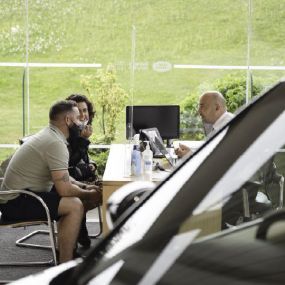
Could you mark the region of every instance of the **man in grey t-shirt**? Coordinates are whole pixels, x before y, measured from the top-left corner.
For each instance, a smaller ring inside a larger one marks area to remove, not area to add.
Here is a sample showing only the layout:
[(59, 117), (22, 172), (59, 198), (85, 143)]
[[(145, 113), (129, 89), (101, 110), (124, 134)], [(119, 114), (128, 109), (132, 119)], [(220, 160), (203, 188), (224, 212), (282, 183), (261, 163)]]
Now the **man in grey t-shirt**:
[[(73, 250), (76, 244), (78, 234), (82, 219), (85, 212), (98, 206), (101, 200), (101, 194), (98, 187), (94, 185), (88, 185), (76, 181), (68, 175), (68, 165), (69, 155), (67, 147), (67, 139), (71, 132), (80, 132), (81, 124), (79, 117), (79, 111), (74, 101), (59, 101), (52, 106), (49, 113), (50, 125), (30, 138), (16, 151), (11, 160), (5, 173), (1, 191), (12, 189), (28, 189), (34, 192), (42, 198), (47, 204), (51, 214), (52, 218), (58, 221), (58, 231), (59, 259), (60, 263), (73, 259)], [(44, 209), (34, 198), (24, 195), (8, 195), (0, 200), (0, 209), (4, 218), (17, 220), (19, 219), (46, 218)]]

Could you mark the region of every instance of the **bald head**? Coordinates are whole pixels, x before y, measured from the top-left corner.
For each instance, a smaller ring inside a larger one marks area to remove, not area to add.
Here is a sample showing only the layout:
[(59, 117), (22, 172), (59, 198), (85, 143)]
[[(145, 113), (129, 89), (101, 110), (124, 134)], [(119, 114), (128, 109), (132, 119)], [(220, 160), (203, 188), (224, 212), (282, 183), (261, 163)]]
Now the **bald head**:
[(208, 91), (204, 93), (200, 96), (200, 100), (203, 97), (207, 98), (210, 101), (212, 101), (212, 103), (215, 103), (220, 105), (226, 108), (226, 101), (222, 94), (220, 92), (216, 91)]
[(226, 107), (226, 103), (225, 99), (221, 93), (217, 91), (207, 91), (200, 96), (199, 105), (199, 113), (204, 123), (213, 124), (227, 111)]

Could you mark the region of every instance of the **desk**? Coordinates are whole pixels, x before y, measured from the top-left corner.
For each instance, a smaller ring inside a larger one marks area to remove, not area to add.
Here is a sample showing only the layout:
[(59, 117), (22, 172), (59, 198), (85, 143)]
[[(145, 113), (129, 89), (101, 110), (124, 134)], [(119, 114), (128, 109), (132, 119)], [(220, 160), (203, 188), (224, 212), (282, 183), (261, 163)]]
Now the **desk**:
[[(130, 176), (130, 156), (128, 161), (126, 161), (127, 154), (131, 152), (131, 145), (117, 144), (111, 144), (110, 150), (105, 170), (103, 177), (103, 197), (102, 206), (103, 228), (103, 234), (106, 234), (108, 231), (108, 227), (106, 221), (106, 209), (107, 201), (111, 194), (119, 188), (127, 183), (140, 180), (144, 180), (143, 176), (138, 177)], [(152, 181), (157, 182), (161, 181), (170, 173), (165, 171), (161, 171), (153, 171), (152, 176)], [(181, 143), (187, 144), (191, 148), (198, 148), (204, 141), (182, 141)]]
[[(103, 227), (103, 234), (106, 234), (108, 231), (108, 227), (106, 221), (106, 209), (107, 201), (111, 194), (119, 188), (127, 183), (140, 180), (144, 180), (143, 176), (136, 177), (134, 176), (130, 176), (130, 161), (126, 163), (126, 152), (130, 151), (131, 145), (117, 144), (112, 144), (110, 150), (105, 170), (103, 177), (103, 201), (102, 205)], [(169, 174), (169, 172), (163, 171), (153, 171), (152, 181), (157, 182), (161, 181), (165, 177)]]
[(175, 141), (173, 142), (174, 148), (178, 148), (179, 147), (179, 143), (180, 143), (189, 147), (192, 151), (196, 151), (205, 141)]

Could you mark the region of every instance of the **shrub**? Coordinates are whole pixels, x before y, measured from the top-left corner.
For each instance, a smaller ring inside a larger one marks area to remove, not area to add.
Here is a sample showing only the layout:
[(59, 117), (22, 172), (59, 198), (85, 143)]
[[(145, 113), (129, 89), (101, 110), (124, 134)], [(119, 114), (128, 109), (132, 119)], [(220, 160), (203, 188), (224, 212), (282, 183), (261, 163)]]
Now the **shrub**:
[[(246, 76), (242, 76), (242, 75), (238, 73), (236, 74), (232, 74), (228, 75), (223, 78), (217, 80), (214, 84), (215, 89), (222, 93), (226, 100), (227, 104), (228, 111), (233, 113), (240, 107), (245, 104), (246, 100)], [(257, 80), (255, 83), (250, 86), (251, 92), (253, 97), (257, 95), (261, 92), (263, 88), (261, 84)]]
[(199, 103), (199, 95), (195, 93), (196, 94), (189, 94), (182, 103), (180, 117), (180, 139), (191, 140), (201, 140), (205, 137), (204, 136), (203, 128), (201, 120), (197, 112)]
[(89, 152), (89, 154), (92, 160), (96, 162), (97, 168), (97, 172), (100, 178), (101, 177), (102, 177), (104, 173), (106, 164), (108, 157), (109, 153), (109, 149), (90, 149)]

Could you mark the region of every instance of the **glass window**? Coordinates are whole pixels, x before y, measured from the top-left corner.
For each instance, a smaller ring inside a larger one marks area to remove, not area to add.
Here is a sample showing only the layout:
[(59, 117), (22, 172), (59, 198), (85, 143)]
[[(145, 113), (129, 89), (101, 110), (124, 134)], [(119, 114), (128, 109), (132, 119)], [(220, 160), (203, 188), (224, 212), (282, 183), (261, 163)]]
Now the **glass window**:
[[(128, 95), (125, 105), (160, 104), (181, 104), (181, 112), (185, 114), (190, 110), (184, 109), (185, 101), (192, 95), (197, 97), (204, 90), (217, 88), (217, 80), (225, 80), (231, 74), (233, 78), (242, 77), (244, 88), (248, 89), (250, 93), (242, 91), (243, 96), (251, 97), (284, 76), (283, 41), (282, 32), (284, 28), (284, 3), (274, 0), (269, 3), (261, 0), (249, 0), (235, 1), (227, 0), (205, 3), (198, 1), (170, 1), (142, 2), (137, 0), (129, 2), (123, 1), (69, 1), (65, 0), (49, 1), (45, 0), (31, 1), (14, 0), (10, 1), (0, 0), (0, 22), (2, 28), (0, 32), (0, 62), (7, 73), (11, 63), (24, 68), (28, 62), (29, 66), (26, 70), (25, 101), (32, 103), (25, 107), (25, 117), (21, 124), (32, 128), (26, 131), (34, 132), (37, 128), (39, 114), (33, 114), (35, 109), (48, 108), (54, 93), (58, 92), (58, 97), (64, 97), (71, 92), (79, 91), (86, 94), (80, 83), (81, 75), (95, 75), (99, 67), (105, 70), (109, 64), (116, 68), (118, 82)], [(123, 106), (115, 123), (117, 129), (115, 142), (125, 142), (125, 114)], [(190, 134), (187, 138), (187, 129), (182, 119), (182, 139), (201, 139), (200, 135)], [(188, 124), (195, 126), (190, 129), (199, 128), (199, 116), (194, 119), (190, 118)], [(18, 82), (16, 77), (12, 75), (15, 82), (13, 93), (18, 93), (18, 85), (22, 83), (22, 79)], [(261, 88), (253, 92), (255, 83), (260, 83)], [(60, 72), (61, 84), (57, 83)], [(249, 64), (251, 73), (246, 71)], [(5, 90), (5, 82), (0, 90)], [(0, 142), (4, 142), (5, 138), (1, 137)], [(51, 91), (46, 95), (47, 87)]]
[(0, 83), (1, 89), (0, 93), (1, 107), (0, 134), (0, 144), (9, 144), (18, 143), (18, 139), (22, 136), (23, 132), (23, 80), (24, 72), (23, 68), (17, 67), (0, 67)]

